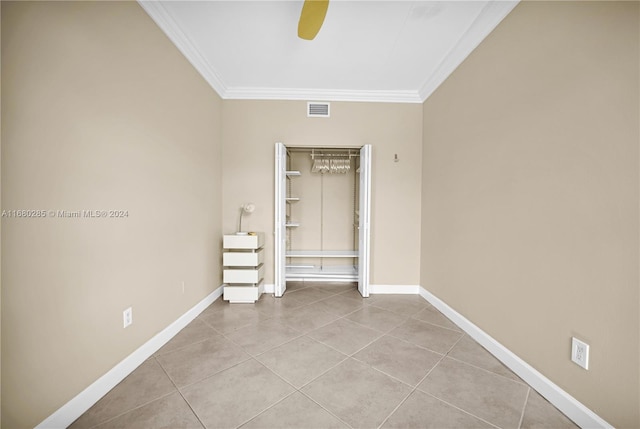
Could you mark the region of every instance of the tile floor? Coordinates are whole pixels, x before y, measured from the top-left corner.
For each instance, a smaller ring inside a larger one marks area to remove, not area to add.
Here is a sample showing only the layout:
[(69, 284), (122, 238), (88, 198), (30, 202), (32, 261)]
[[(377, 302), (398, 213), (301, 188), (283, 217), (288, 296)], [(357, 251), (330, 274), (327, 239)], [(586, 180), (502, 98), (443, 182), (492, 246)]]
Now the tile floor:
[(256, 304), (230, 304), (219, 299), (70, 426), (74, 429), (95, 428), (439, 428), (576, 428), (574, 424), (433, 307), (417, 295), (375, 295), (363, 300), (353, 284), (307, 283), (290, 283), (286, 295), (279, 299), (265, 293)]

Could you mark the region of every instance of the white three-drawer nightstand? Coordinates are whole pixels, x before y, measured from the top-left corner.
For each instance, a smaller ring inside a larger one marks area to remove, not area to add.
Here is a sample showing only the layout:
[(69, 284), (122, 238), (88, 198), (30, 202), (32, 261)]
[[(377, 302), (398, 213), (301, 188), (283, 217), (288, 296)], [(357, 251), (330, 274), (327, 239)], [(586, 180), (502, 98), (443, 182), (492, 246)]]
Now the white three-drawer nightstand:
[(235, 234), (223, 236), (223, 263), (224, 267), (223, 274), (224, 288), (223, 299), (233, 303), (253, 303), (258, 300), (264, 289), (263, 281), (264, 273), (264, 233), (258, 232), (251, 235), (239, 235)]

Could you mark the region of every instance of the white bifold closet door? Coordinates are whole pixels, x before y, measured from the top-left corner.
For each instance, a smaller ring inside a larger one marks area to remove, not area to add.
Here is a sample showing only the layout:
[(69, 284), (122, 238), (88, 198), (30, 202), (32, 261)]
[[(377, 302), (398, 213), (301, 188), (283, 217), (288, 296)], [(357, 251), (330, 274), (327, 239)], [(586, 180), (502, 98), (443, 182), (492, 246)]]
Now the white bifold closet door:
[(286, 289), (286, 274), (285, 270), (286, 260), (286, 180), (287, 155), (285, 145), (281, 143), (276, 143), (275, 158), (275, 221), (274, 240), (275, 244), (274, 259), (275, 264), (274, 269), (274, 293), (276, 297), (282, 297)]
[(371, 196), (371, 145), (364, 145), (360, 151), (359, 203), (359, 211), (360, 211), (358, 231), (358, 290), (363, 297), (369, 297), (370, 259), (370, 218)]
[[(287, 149), (283, 143), (276, 143), (275, 152), (275, 196), (274, 263), (274, 293), (276, 297), (282, 297), (286, 289), (286, 242), (287, 238), (286, 221), (287, 163)], [(359, 214), (358, 237), (358, 289), (363, 297), (369, 297), (370, 261), (370, 221), (371, 199), (371, 145), (364, 145), (360, 150), (359, 200), (358, 205)]]

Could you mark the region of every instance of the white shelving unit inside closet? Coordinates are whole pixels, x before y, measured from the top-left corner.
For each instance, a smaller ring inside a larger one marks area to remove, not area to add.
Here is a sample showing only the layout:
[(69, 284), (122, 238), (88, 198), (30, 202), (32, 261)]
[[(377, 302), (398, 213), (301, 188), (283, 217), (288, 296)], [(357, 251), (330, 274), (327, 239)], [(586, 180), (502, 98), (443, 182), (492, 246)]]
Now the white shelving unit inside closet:
[[(358, 227), (356, 206), (358, 199), (355, 175), (358, 168), (358, 150), (335, 149), (297, 148), (291, 150), (299, 161), (300, 157), (308, 158), (313, 154), (320, 157), (325, 153), (336, 154), (345, 154), (350, 160), (352, 167), (348, 173), (332, 174), (333, 178), (347, 183), (354, 182), (350, 187), (352, 191), (349, 202), (339, 209), (350, 208), (350, 216), (354, 217), (353, 228), (347, 241), (352, 244), (351, 248), (342, 250), (326, 249), (323, 243), (323, 236), (320, 240), (320, 248), (308, 249), (300, 249), (294, 245), (297, 228), (303, 225), (307, 228), (314, 228), (304, 223), (306, 219), (300, 219), (300, 211), (295, 208), (304, 205), (305, 197), (310, 198), (309, 191), (302, 186), (297, 186), (302, 179), (302, 175), (314, 175), (316, 180), (321, 180), (320, 175), (329, 173), (311, 172), (310, 168), (311, 163), (303, 165), (304, 169), (289, 170), (289, 168), (298, 168), (293, 158), (292, 153), (288, 151), (287, 158), (288, 168), (286, 174), (287, 178), (286, 202), (287, 206), (287, 239), (285, 277), (287, 281), (302, 281), (306, 280), (325, 281), (350, 281), (354, 282), (358, 280)], [(328, 225), (314, 226), (323, 233), (323, 229), (331, 229)], [(328, 210), (324, 206), (319, 210)], [(319, 195), (312, 195), (317, 199)]]
[[(275, 217), (274, 293), (277, 298), (285, 293), (287, 281), (341, 281), (358, 282), (358, 289), (363, 296), (368, 296), (369, 281), (370, 227), (369, 221), (371, 182), (371, 146), (353, 147), (288, 147), (281, 143), (276, 143), (275, 164)], [(350, 158), (350, 163), (346, 173), (319, 172), (311, 167), (317, 155)]]

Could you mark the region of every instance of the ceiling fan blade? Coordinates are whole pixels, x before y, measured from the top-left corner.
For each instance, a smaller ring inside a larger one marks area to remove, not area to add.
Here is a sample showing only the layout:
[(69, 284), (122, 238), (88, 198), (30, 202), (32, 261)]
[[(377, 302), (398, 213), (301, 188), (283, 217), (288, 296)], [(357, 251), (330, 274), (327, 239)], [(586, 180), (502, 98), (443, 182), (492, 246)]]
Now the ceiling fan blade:
[(305, 0), (303, 6), (298, 26), (298, 37), (307, 40), (313, 40), (319, 32), (325, 18), (328, 7), (329, 0)]

